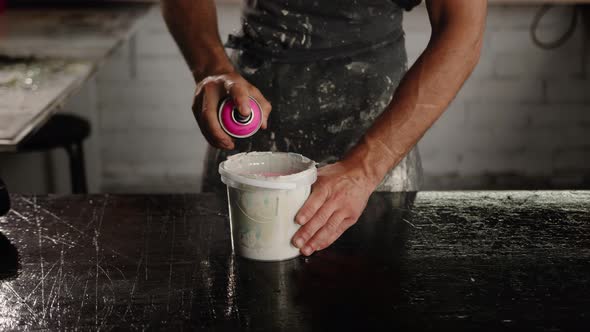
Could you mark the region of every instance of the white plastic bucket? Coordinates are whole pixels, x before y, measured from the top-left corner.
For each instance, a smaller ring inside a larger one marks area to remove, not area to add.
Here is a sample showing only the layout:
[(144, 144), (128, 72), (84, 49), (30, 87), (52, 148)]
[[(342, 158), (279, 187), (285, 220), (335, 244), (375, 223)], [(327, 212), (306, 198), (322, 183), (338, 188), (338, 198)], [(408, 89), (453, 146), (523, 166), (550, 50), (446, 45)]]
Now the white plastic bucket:
[(222, 180), (227, 186), (232, 245), (233, 249), (238, 255), (251, 259), (265, 261), (274, 261), (290, 259), (299, 255), (299, 250), (291, 244), (291, 239), (300, 226), (293, 219), (310, 194), (311, 186), (317, 179), (316, 163), (300, 154), (276, 152), (251, 152), (238, 154), (230, 157), (219, 165), (219, 172)]

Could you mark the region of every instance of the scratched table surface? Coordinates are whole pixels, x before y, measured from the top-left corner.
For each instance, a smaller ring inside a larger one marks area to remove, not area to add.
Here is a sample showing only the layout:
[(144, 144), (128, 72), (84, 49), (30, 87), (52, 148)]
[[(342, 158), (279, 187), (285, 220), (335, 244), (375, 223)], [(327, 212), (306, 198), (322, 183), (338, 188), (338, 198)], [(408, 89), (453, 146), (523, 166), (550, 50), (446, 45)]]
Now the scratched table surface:
[(144, 330), (148, 329), (233, 331), (238, 330), (300, 331), (337, 330), (492, 330), (587, 331), (590, 323), (590, 191), (557, 191), (552, 192), (423, 192), (416, 194), (374, 194), (360, 220), (331, 247), (310, 257), (272, 263), (256, 262), (234, 256), (231, 249), (227, 211), (224, 199), (211, 194), (167, 195), (13, 196), (13, 210), (0, 221), (0, 330), (48, 329), (53, 330)]

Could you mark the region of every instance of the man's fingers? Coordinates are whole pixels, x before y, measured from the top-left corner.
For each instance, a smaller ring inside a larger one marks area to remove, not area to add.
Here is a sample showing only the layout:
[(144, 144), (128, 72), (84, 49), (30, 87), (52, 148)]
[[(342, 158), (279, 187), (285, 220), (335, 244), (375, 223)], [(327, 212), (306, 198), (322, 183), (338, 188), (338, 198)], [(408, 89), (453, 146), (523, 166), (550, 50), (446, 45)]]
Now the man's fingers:
[(322, 206), (326, 200), (328, 196), (328, 192), (322, 187), (315, 184), (312, 188), (311, 194), (303, 205), (298, 212), (295, 218), (296, 223), (303, 225), (309, 221)]
[(251, 110), (249, 95), (248, 90), (245, 84), (238, 82), (235, 83), (229, 80), (224, 82), (224, 86), (226, 90), (232, 97), (238, 108), (238, 110), (241, 115), (246, 117), (250, 115), (252, 111)]
[(292, 241), (294, 246), (298, 248), (302, 248), (307, 245), (308, 241), (312, 238), (319, 229), (323, 227), (326, 222), (333, 214), (337, 207), (333, 202), (328, 202), (321, 207), (306, 224), (301, 227), (295, 234)]
[(250, 89), (250, 93), (258, 102), (261, 108), (263, 117), (261, 126), (264, 130), (265, 129), (267, 128), (268, 120), (269, 115), (272, 109), (272, 107), (270, 103), (262, 94), (258, 88), (252, 86)]
[(329, 219), (315, 234), (305, 245), (301, 250), (302, 253), (307, 256), (311, 255), (315, 251), (319, 251), (329, 246), (345, 232), (352, 224), (346, 219), (346, 215), (338, 210)]
[(194, 110), (197, 112), (198, 122), (204, 135), (210, 144), (218, 148), (230, 150), (234, 148), (234, 144), (232, 138), (224, 132), (219, 123), (217, 115), (217, 107), (220, 97), (219, 91), (213, 86), (205, 86), (202, 101), (202, 106), (200, 110)]
[(266, 129), (267, 127), (268, 117), (272, 107), (266, 99), (256, 87), (252, 86), (240, 76), (235, 74), (225, 74), (221, 75), (207, 77), (197, 84), (196, 95), (203, 97), (203, 106), (200, 112), (194, 111), (202, 131), (211, 145), (225, 149), (234, 149), (233, 139), (223, 131), (217, 119), (217, 106), (223, 90), (232, 97), (236, 105), (240, 115), (247, 117), (252, 113), (252, 109), (250, 97), (252, 95), (260, 105), (262, 113), (262, 119), (261, 128)]

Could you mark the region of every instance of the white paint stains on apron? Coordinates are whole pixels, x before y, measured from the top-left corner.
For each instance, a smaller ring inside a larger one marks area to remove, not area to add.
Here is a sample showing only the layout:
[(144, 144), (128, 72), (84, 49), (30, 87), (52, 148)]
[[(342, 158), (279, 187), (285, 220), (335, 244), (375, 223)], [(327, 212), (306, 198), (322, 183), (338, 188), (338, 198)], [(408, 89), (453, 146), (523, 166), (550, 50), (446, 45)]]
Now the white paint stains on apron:
[[(320, 165), (337, 161), (358, 141), (388, 104), (407, 68), (407, 62), (402, 25), (402, 9), (390, 0), (342, 0), (336, 1), (302, 0), (260, 0), (248, 2), (244, 10), (243, 27), (239, 36), (230, 36), (227, 46), (238, 50), (232, 55), (234, 63), (248, 81), (261, 90), (273, 106), (267, 130), (261, 130), (251, 138), (238, 140), (234, 151), (209, 150), (203, 191), (225, 190), (217, 173), (217, 165), (229, 155), (246, 151), (282, 151), (297, 152), (317, 161)], [(421, 165), (417, 150), (413, 149), (400, 164), (387, 175), (377, 191), (417, 191), (421, 178)]]

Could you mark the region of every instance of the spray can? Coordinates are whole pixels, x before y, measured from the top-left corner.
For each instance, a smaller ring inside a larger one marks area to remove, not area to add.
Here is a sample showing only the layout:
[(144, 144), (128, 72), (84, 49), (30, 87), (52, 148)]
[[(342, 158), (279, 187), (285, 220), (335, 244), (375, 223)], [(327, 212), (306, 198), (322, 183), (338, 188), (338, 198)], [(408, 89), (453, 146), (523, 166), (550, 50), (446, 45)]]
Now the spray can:
[(260, 106), (256, 100), (252, 97), (250, 97), (250, 107), (251, 111), (249, 116), (242, 116), (239, 112), (237, 107), (232, 97), (228, 96), (221, 101), (218, 110), (218, 120), (223, 130), (229, 135), (235, 138), (246, 138), (252, 136), (259, 130), (262, 123), (262, 111)]

